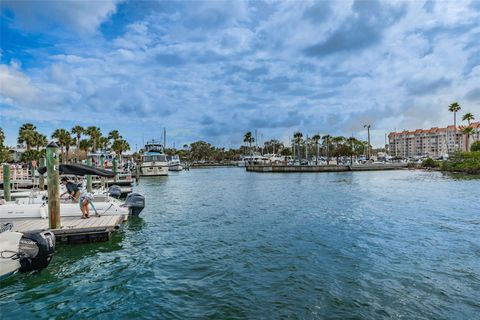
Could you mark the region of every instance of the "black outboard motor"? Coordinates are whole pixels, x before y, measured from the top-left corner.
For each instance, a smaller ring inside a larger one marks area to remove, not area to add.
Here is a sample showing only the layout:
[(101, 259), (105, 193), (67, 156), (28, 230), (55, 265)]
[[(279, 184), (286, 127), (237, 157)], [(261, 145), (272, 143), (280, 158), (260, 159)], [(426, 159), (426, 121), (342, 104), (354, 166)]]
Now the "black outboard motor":
[(131, 215), (138, 216), (144, 208), (145, 206), (145, 197), (142, 195), (138, 193), (129, 193), (125, 201), (125, 205), (128, 207), (130, 216)]
[(111, 185), (108, 190), (108, 194), (113, 197), (118, 199), (119, 198), (121, 197), (121, 190), (120, 186), (116, 185)]
[(21, 266), (19, 271), (25, 271), (40, 270), (46, 268), (50, 262), (53, 256), (55, 247), (55, 236), (51, 231), (25, 232), (19, 242), (19, 252), (18, 254)]

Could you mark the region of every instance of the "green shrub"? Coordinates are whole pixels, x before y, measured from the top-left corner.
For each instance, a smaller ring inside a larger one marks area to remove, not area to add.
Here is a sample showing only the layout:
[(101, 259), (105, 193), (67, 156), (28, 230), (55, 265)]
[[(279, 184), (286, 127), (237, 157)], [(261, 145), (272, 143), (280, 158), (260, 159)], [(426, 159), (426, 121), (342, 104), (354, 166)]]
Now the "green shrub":
[(439, 166), (440, 165), (431, 158), (428, 158), (422, 162), (421, 166), (425, 168), (434, 168)]
[(455, 172), (460, 172), (472, 174), (480, 174), (480, 151), (473, 152), (457, 152), (450, 155), (448, 160), (443, 162), (441, 169), (444, 171)]
[(470, 151), (474, 152), (476, 151), (480, 151), (480, 141), (477, 141), (473, 142), (471, 146)]

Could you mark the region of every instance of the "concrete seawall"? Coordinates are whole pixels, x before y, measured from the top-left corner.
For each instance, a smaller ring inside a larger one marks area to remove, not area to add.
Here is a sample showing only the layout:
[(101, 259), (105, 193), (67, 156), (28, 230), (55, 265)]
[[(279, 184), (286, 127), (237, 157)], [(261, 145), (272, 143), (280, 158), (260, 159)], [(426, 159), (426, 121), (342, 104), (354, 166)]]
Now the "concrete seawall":
[(407, 168), (407, 164), (401, 163), (396, 164), (375, 164), (355, 165), (351, 166), (347, 165), (314, 165), (296, 166), (274, 165), (250, 165), (246, 166), (246, 171), (257, 172), (278, 172), (282, 173), (297, 172), (335, 172), (358, 171), (370, 171), (393, 170), (397, 170)]

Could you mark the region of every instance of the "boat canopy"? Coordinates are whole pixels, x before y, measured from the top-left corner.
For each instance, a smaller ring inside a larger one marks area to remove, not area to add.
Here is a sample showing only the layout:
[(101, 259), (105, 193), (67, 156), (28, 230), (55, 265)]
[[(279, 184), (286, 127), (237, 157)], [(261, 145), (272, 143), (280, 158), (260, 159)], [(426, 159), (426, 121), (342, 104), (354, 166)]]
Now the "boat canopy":
[[(59, 167), (59, 171), (61, 174), (82, 176), (87, 175), (92, 175), (104, 177), (114, 177), (115, 173), (109, 170), (98, 168), (91, 167), (83, 164), (60, 164)], [(47, 167), (40, 167), (36, 170), (41, 174), (45, 174), (47, 171)]]

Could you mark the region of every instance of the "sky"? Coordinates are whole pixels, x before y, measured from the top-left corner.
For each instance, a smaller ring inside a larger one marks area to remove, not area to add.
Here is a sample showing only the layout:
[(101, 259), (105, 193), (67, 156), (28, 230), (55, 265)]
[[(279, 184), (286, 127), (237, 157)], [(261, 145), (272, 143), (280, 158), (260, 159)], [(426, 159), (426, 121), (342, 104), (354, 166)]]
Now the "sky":
[(352, 136), (366, 140), (365, 124), (371, 124), (372, 145), (383, 146), (385, 133), (397, 130), (445, 126), (454, 122), (447, 108), (450, 103), (458, 101), (463, 109), (459, 113), (472, 112), (480, 120), (480, 1), (274, 1), (139, 1), (117, 0), (51, 1), (1, 0), (0, 5), (1, 32), (0, 71), (0, 125), (5, 131), (7, 144), (14, 145), (20, 124), (32, 121), (42, 133), (49, 136), (55, 128), (72, 128), (75, 124), (100, 127), (105, 134), (117, 128), (133, 149), (140, 148), (146, 139), (161, 138), (163, 127), (167, 128), (167, 146), (181, 147), (185, 143), (203, 140), (218, 146), (237, 147), (242, 144), (245, 131), (258, 131), (258, 140), (278, 139), (286, 141), (299, 129), (304, 135), (325, 134)]

